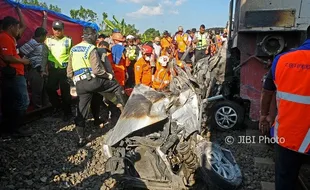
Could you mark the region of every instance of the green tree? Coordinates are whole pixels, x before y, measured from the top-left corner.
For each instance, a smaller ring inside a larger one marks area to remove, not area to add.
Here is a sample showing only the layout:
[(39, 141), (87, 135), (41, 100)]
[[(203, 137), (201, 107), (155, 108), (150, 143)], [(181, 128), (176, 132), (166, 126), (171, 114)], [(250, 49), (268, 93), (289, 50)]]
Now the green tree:
[(139, 31), (136, 29), (134, 24), (127, 24), (123, 18), (120, 22), (113, 14), (112, 18), (114, 19), (110, 20), (108, 19), (108, 15), (105, 13), (103, 13), (103, 23), (101, 23), (105, 25), (105, 30), (103, 30), (103, 34), (104, 33), (108, 35), (111, 34), (112, 30), (116, 28), (120, 30), (122, 34), (126, 36), (129, 35), (137, 35)]
[(155, 37), (159, 37), (160, 35), (160, 34), (159, 30), (157, 30), (154, 28), (150, 28), (148, 29), (143, 33), (142, 37), (142, 41), (145, 42), (154, 40)]
[(89, 9), (85, 9), (84, 7), (80, 6), (80, 9), (75, 10), (75, 9), (70, 10), (70, 14), (73, 19), (77, 19), (86, 21), (91, 22), (96, 22), (98, 18), (96, 13), (93, 11)]
[(51, 5), (53, 4), (48, 5), (47, 3), (36, 0), (20, 0), (22, 1), (18, 1), (18, 2), (23, 4), (30, 5), (40, 6), (53, 11), (61, 13), (61, 8), (60, 8), (56, 5)]

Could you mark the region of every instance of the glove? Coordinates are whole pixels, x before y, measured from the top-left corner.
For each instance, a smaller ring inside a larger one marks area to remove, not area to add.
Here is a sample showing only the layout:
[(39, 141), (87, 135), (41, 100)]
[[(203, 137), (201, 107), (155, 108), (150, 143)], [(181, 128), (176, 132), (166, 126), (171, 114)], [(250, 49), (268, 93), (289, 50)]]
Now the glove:
[(108, 75), (108, 79), (111, 80), (113, 79), (113, 75), (109, 73), (107, 73)]

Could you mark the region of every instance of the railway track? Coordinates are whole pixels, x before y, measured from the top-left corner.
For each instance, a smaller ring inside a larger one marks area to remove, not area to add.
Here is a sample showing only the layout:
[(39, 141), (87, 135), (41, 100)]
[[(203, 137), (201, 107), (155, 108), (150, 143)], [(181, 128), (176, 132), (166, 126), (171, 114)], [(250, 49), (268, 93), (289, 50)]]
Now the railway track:
[[(80, 149), (75, 146), (76, 140), (76, 136), (73, 125), (61, 121), (61, 119), (57, 119), (50, 117), (51, 107), (48, 107), (28, 113), (27, 117), (26, 124), (34, 129), (34, 135), (30, 138), (20, 139), (16, 140), (2, 141), (0, 145), (0, 162), (1, 160), (0, 171), (6, 171), (0, 175), (0, 189), (39, 189), (44, 186), (47, 189), (57, 189), (82, 187), (82, 189), (99, 189), (104, 175), (104, 158), (102, 158), (102, 148), (101, 143), (104, 136), (103, 130), (89, 125), (88, 126), (92, 133), (98, 135), (92, 141), (91, 145)], [(217, 142), (224, 147), (230, 149), (235, 157), (243, 173), (244, 178), (240, 190), (274, 190), (274, 174), (273, 147), (262, 143), (234, 143), (229, 145), (225, 141), (226, 136), (231, 136), (236, 139), (241, 136), (260, 136), (255, 124), (251, 123), (246, 123), (248, 127), (240, 130), (223, 132), (216, 131), (212, 131), (211, 140)], [(307, 168), (303, 168), (299, 178), (296, 190), (309, 190), (309, 173), (303, 172)], [(208, 190), (214, 190), (218, 189), (211, 186)]]

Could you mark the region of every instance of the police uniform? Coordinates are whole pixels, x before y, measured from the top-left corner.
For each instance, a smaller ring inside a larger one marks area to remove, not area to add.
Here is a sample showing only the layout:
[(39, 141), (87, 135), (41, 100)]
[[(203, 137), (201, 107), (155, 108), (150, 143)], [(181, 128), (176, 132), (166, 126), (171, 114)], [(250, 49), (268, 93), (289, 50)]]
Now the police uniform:
[[(72, 46), (72, 38), (65, 36), (63, 38), (59, 39), (53, 36), (46, 38), (46, 44), (49, 50), (48, 58), (49, 76), (48, 74), (47, 90), (51, 104), (57, 112), (61, 106), (64, 111), (64, 115), (66, 119), (71, 113), (71, 102), (70, 87), (68, 83), (67, 84), (66, 70), (68, 63), (69, 58), (70, 50)], [(58, 29), (63, 29), (64, 27), (63, 23), (59, 21), (55, 21), (53, 24), (53, 28)], [(61, 96), (62, 101), (60, 102), (57, 92), (57, 90), (60, 86)]]
[(202, 34), (199, 32), (198, 31), (195, 35), (196, 38), (198, 42), (197, 42), (195, 50), (195, 60), (196, 62), (203, 58), (204, 58), (208, 55), (206, 55), (206, 50), (208, 46), (209, 46), (207, 33)]
[[(92, 98), (95, 93), (106, 95), (106, 93), (111, 93), (115, 94), (116, 99), (116, 103), (125, 106), (124, 93), (122, 88), (115, 79), (112, 79), (112, 75), (106, 72), (96, 49), (96, 46), (92, 44), (82, 40), (82, 42), (73, 47), (72, 47), (69, 59), (69, 62), (67, 70), (67, 76), (72, 79), (76, 86), (76, 91), (79, 98), (79, 102), (78, 109), (79, 113), (75, 120), (76, 125), (76, 129), (78, 133), (79, 137), (79, 145), (83, 145), (85, 142), (84, 133), (85, 121), (87, 118), (89, 110), (89, 105)], [(85, 28), (84, 31), (84, 35), (88, 36), (93, 34), (94, 32), (89, 33)]]

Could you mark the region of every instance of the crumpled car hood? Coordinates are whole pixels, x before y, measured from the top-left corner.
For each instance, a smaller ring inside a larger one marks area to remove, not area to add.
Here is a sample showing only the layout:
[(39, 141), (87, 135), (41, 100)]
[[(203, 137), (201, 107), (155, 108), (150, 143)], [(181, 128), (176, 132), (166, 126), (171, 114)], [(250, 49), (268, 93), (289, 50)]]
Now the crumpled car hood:
[(151, 88), (141, 84), (136, 86), (135, 87), (131, 95), (128, 100), (120, 117), (117, 123), (113, 129), (107, 134), (105, 140), (105, 144), (112, 146), (114, 145), (132, 133), (141, 129), (145, 127), (166, 119), (168, 117), (167, 113), (167, 107), (171, 101), (166, 97), (164, 93), (158, 92)]

